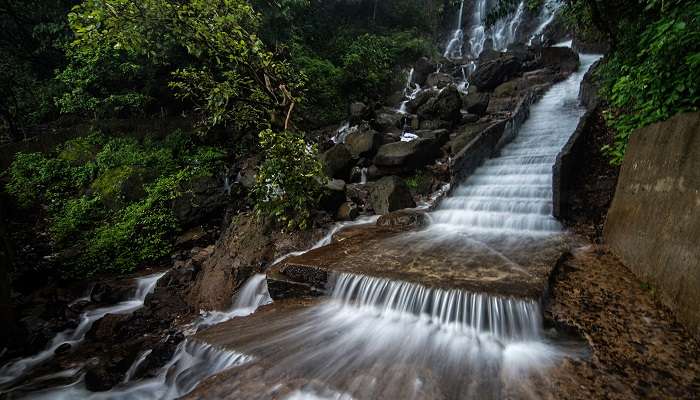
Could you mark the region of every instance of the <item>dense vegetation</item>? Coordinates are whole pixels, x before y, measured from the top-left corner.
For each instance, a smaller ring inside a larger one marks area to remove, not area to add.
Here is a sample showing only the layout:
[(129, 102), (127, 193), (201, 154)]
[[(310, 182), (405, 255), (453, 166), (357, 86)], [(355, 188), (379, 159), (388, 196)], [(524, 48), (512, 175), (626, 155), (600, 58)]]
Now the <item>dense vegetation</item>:
[(192, 127), (158, 140), (124, 131), (99, 133), (69, 141), (50, 154), (19, 153), (6, 175), (6, 190), (20, 207), (42, 217), (61, 267), (60, 275), (71, 276), (107, 272), (123, 272), (170, 254), (175, 236), (190, 223), (177, 218), (176, 205), (201, 178), (223, 183), (224, 166), (254, 155), (262, 162), (250, 198), (259, 215), (269, 217), (288, 229), (306, 228), (323, 192), (325, 178), (317, 158), (317, 136), (309, 132), (343, 120), (350, 101), (381, 102), (390, 90), (404, 83), (397, 71), (423, 55), (431, 56), (446, 2), (417, 0), (361, 1), (289, 0), (188, 0), (67, 0), (33, 1), (7, 0), (0, 3), (0, 25), (7, 34), (0, 41), (0, 139), (17, 140), (43, 132), (47, 127), (65, 129), (84, 121), (137, 120), (185, 118)]

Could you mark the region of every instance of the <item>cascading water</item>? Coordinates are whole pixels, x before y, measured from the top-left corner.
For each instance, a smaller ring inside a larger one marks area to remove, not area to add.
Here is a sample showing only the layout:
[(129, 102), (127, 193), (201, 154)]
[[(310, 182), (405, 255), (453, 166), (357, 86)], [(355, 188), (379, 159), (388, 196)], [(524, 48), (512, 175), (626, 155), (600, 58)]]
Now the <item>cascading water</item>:
[(59, 347), (65, 344), (69, 344), (74, 346), (80, 343), (92, 326), (94, 322), (109, 314), (123, 314), (130, 313), (142, 307), (144, 303), (146, 296), (154, 290), (157, 282), (165, 273), (160, 273), (138, 278), (136, 281), (137, 286), (133, 297), (116, 305), (94, 309), (86, 311), (81, 315), (79, 325), (73, 329), (69, 329), (59, 333), (50, 341), (45, 350), (33, 356), (13, 361), (0, 368), (0, 385), (6, 384), (14, 381), (21, 377), (28, 371), (37, 365), (51, 358)]
[(493, 42), (494, 49), (500, 51), (506, 51), (509, 45), (516, 41), (519, 29), (523, 21), (523, 18), (525, 14), (525, 0), (521, 0), (516, 8), (515, 12), (506, 17), (499, 20), (492, 28), (492, 33), (491, 38)]
[(542, 41), (543, 35), (545, 30), (553, 21), (559, 9), (561, 8), (562, 4), (561, 0), (546, 0), (538, 16), (539, 25), (532, 34), (529, 39), (527, 44), (531, 46), (534, 40)]
[[(137, 380), (132, 379), (139, 368), (152, 351), (148, 350), (138, 356), (126, 374), (124, 382), (105, 392), (91, 392), (85, 386), (84, 377), (80, 376), (73, 384), (32, 393), (30, 397), (34, 399), (55, 399), (59, 400), (80, 399), (102, 400), (119, 399), (149, 400), (174, 399), (184, 395), (193, 390), (199, 382), (210, 376), (229, 368), (251, 361), (251, 357), (240, 353), (223, 350), (195, 340), (187, 339), (179, 344), (171, 360), (163, 366), (156, 377)], [(247, 281), (239, 291), (230, 310), (225, 312), (215, 312), (203, 314), (201, 318), (194, 322), (189, 333), (210, 325), (223, 322), (233, 318), (252, 314), (257, 308), (272, 301), (267, 290), (266, 278), (265, 274), (256, 274)], [(75, 370), (68, 377), (77, 375), (81, 371)]]
[(461, 58), (462, 56), (463, 39), (464, 33), (463, 34), (462, 24), (464, 5), (464, 0), (461, 0), (460, 7), (458, 13), (457, 23), (456, 28), (452, 33), (448, 42), (443, 56), (448, 59)]
[(584, 73), (599, 56), (581, 55), (582, 68), (565, 81), (556, 85), (545, 94), (540, 101), (531, 107), (531, 114), (520, 129), (515, 139), (501, 150), (500, 156), (488, 160), (463, 184), (456, 188), (451, 196), (445, 199), (431, 215), (432, 223), (431, 228), (477, 235), (490, 234), (505, 234), (512, 235), (555, 234), (561, 231), (560, 223), (552, 216), (552, 168), (557, 155), (575, 129), (584, 110), (577, 104), (578, 87)]

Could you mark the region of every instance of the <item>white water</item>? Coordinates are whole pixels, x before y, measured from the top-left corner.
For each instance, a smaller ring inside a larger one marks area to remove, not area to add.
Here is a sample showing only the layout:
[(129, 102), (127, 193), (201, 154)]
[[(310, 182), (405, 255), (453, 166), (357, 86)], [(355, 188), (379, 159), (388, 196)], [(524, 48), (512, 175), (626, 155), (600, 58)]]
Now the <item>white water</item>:
[(492, 33), (491, 37), (493, 41), (494, 49), (500, 51), (506, 51), (509, 45), (515, 42), (518, 36), (518, 31), (523, 21), (523, 18), (525, 14), (525, 0), (521, 0), (517, 7), (515, 12), (508, 16), (499, 20), (492, 28)]
[(553, 22), (554, 19), (558, 10), (561, 8), (562, 4), (561, 0), (546, 0), (538, 16), (540, 23), (530, 37), (528, 41), (528, 45), (532, 45), (533, 40), (537, 39), (541, 41), (543, 37), (543, 33), (546, 27)]
[(85, 311), (81, 316), (79, 324), (76, 328), (66, 330), (57, 334), (49, 343), (45, 349), (39, 353), (33, 356), (13, 361), (0, 368), (0, 384), (6, 384), (14, 381), (21, 377), (27, 372), (37, 365), (51, 358), (59, 347), (64, 344), (77, 345), (84, 339), (85, 335), (90, 329), (94, 322), (109, 314), (123, 314), (130, 313), (142, 307), (144, 303), (146, 296), (154, 290), (157, 282), (165, 273), (159, 273), (139, 278), (135, 281), (137, 285), (135, 293), (132, 298), (114, 305)]
[[(118, 399), (123, 400), (165, 400), (178, 398), (192, 391), (198, 383), (210, 376), (229, 368), (249, 362), (252, 358), (240, 353), (223, 350), (207, 344), (188, 339), (179, 344), (171, 360), (162, 368), (156, 377), (139, 380), (132, 380), (139, 366), (150, 355), (151, 349), (138, 356), (128, 371), (123, 383), (105, 392), (92, 392), (86, 389), (83, 375), (72, 384), (33, 393), (27, 398), (64, 400), (77, 399), (104, 400)], [(236, 296), (232, 308), (225, 312), (214, 312), (205, 314), (193, 324), (192, 334), (199, 328), (218, 323), (237, 317), (250, 315), (259, 307), (272, 302), (267, 289), (265, 274), (256, 274), (245, 283)], [(70, 376), (75, 376), (76, 371)]]
[(462, 58), (463, 37), (464, 35), (462, 27), (462, 18), (464, 6), (464, 0), (461, 0), (460, 7), (458, 12), (456, 29), (452, 33), (449, 40), (443, 55), (446, 58)]
[(499, 156), (488, 160), (465, 182), (457, 187), (449, 198), (445, 199), (431, 215), (432, 223), (431, 228), (477, 235), (491, 234), (526, 235), (555, 234), (561, 231), (560, 223), (552, 216), (552, 170), (556, 157), (575, 129), (584, 110), (578, 103), (578, 87), (585, 71), (599, 56), (581, 55), (581, 69), (566, 80), (553, 86), (530, 110), (530, 116), (519, 130), (515, 139), (502, 149)]

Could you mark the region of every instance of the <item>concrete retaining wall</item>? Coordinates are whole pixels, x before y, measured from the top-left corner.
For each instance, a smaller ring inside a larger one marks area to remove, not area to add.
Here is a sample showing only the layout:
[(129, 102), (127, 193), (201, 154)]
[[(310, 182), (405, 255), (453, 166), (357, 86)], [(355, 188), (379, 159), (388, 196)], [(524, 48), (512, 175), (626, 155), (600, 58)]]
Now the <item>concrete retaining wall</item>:
[(666, 122), (658, 123), (634, 132), (625, 157), (614, 198), (605, 228), (605, 237), (612, 251), (642, 280), (649, 283), (662, 301), (675, 312), (680, 321), (686, 324), (696, 337), (700, 338), (700, 113), (696, 112), (676, 116)]

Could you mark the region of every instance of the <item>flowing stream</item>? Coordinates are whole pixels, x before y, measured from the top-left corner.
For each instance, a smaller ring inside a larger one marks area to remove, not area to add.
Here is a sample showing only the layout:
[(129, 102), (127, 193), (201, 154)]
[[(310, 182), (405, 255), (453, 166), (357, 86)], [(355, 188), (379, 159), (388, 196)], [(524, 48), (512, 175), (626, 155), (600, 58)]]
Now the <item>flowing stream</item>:
[[(76, 346), (82, 341), (94, 322), (109, 314), (124, 314), (133, 312), (143, 306), (146, 296), (153, 291), (158, 281), (165, 273), (158, 273), (136, 279), (136, 289), (132, 298), (111, 306), (87, 310), (81, 315), (79, 325), (75, 328), (66, 330), (57, 334), (49, 343), (45, 349), (36, 355), (14, 361), (7, 364), (0, 368), (0, 386), (17, 380), (34, 367), (51, 358), (59, 347), (66, 344)], [(80, 300), (89, 298), (81, 298)]]

